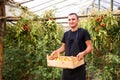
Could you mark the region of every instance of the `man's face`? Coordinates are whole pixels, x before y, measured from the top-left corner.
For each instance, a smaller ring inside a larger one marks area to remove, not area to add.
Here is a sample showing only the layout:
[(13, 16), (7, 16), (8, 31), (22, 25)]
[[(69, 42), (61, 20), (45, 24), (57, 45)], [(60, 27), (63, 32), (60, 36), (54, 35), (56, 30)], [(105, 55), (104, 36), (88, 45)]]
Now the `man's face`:
[(78, 26), (78, 24), (79, 20), (77, 19), (76, 15), (69, 15), (68, 18), (68, 23), (71, 28), (74, 28)]

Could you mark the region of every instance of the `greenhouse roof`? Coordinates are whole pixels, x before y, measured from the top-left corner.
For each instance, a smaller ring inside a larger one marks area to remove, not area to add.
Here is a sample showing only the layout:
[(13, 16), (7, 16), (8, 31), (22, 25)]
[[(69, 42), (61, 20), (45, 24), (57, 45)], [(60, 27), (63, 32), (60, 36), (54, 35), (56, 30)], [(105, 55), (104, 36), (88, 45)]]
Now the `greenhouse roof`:
[[(23, 0), (25, 1), (21, 0), (13, 0), (16, 2), (21, 3), (22, 6), (24, 6), (28, 7), (28, 9), (36, 14), (41, 15), (44, 11), (52, 9), (55, 9), (56, 13), (55, 11), (55, 16), (57, 17), (66, 16), (71, 12), (75, 12), (79, 14), (79, 15), (83, 13), (86, 14), (90, 13), (91, 8), (92, 10), (93, 3), (94, 5), (94, 6), (97, 10), (98, 8), (99, 0)], [(101, 4), (100, 9), (101, 10), (110, 9), (111, 7), (110, 2), (111, 4), (111, 0), (100, 0), (100, 6)], [(113, 10), (118, 10), (118, 9), (120, 6), (120, 0), (113, 0)]]

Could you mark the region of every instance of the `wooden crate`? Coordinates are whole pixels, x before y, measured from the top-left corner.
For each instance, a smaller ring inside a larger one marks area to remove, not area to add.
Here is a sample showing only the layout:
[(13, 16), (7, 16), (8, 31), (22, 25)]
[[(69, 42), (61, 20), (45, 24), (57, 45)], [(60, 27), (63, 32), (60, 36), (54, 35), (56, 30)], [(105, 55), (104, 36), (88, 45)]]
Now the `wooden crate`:
[[(84, 59), (83, 59), (79, 61), (78, 61), (76, 57), (70, 56), (59, 56), (59, 58), (51, 60), (48, 58), (51, 57), (47, 55), (47, 65), (53, 67), (64, 68), (73, 69), (79, 66), (84, 64)], [(65, 59), (69, 59), (70, 60), (65, 60)], [(59, 60), (60, 57), (61, 60)], [(57, 59), (58, 59), (58, 60), (57, 61)]]

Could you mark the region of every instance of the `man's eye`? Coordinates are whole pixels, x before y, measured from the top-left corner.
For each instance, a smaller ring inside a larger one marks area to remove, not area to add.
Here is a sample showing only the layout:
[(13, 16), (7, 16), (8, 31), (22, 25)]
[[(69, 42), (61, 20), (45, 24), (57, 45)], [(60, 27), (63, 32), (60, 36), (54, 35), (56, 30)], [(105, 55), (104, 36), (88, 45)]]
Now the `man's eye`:
[(71, 19), (74, 20), (76, 19)]
[(68, 21), (72, 21), (76, 19), (68, 19)]
[(68, 21), (71, 21), (71, 19), (68, 19)]

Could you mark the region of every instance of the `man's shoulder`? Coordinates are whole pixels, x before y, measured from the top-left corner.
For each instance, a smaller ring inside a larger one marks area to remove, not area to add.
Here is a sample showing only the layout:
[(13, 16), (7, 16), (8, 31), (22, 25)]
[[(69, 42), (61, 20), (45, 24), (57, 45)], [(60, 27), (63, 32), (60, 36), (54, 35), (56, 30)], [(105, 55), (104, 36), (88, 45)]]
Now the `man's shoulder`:
[(78, 32), (84, 32), (86, 30), (83, 28), (78, 28)]
[(82, 28), (78, 28), (78, 30), (87, 30), (83, 28)]
[(70, 31), (69, 29), (67, 32), (66, 30), (64, 34), (68, 34)]
[(77, 29), (80, 31), (78, 32), (88, 32), (87, 29), (81, 28)]

